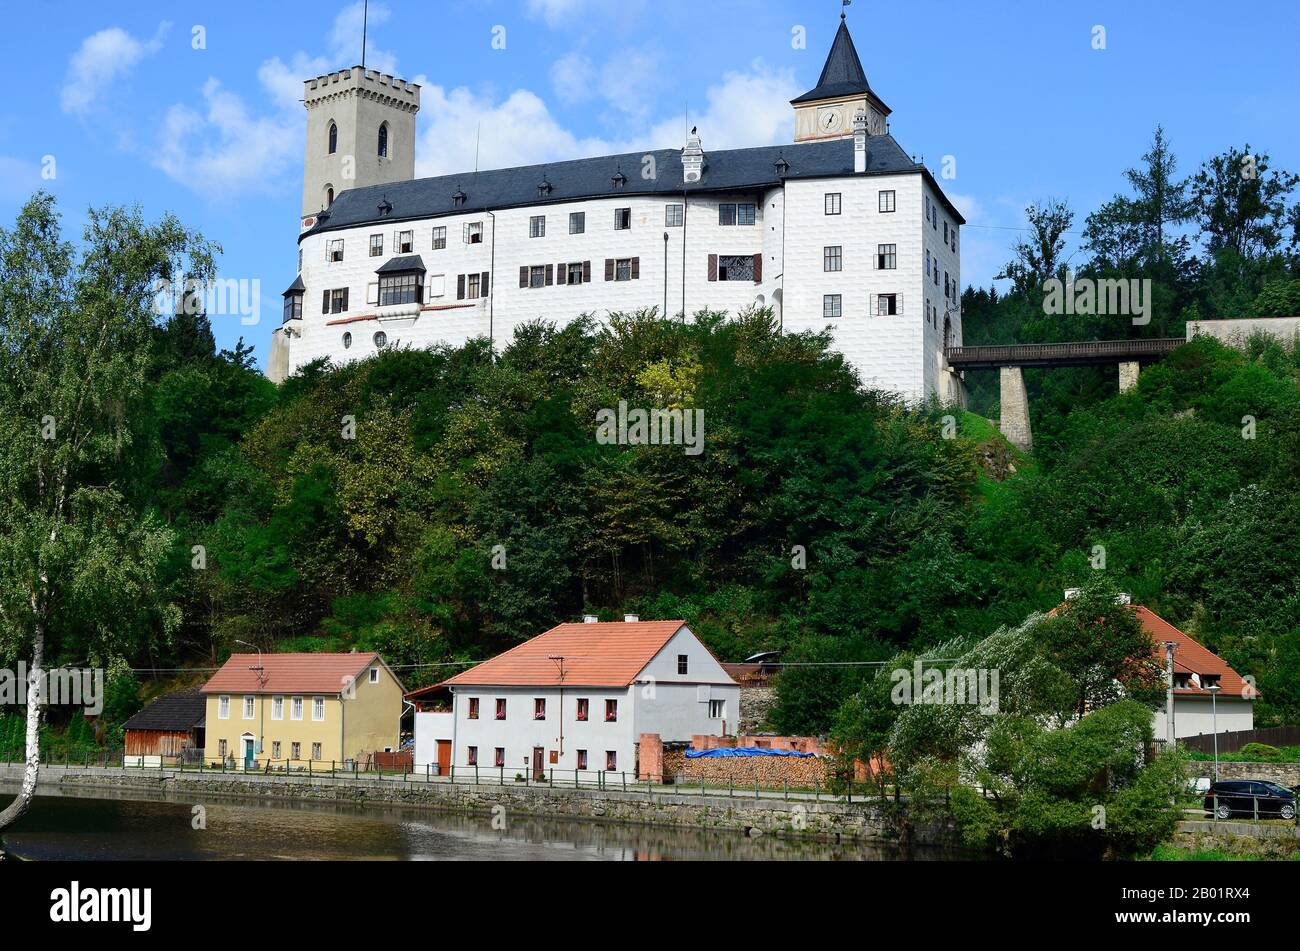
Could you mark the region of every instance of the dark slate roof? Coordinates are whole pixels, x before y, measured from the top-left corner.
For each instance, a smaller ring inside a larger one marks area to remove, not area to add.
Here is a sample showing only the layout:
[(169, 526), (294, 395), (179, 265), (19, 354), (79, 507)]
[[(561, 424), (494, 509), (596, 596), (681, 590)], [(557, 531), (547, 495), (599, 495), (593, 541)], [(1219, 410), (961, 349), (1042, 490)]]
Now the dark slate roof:
[(185, 690), (165, 695), (157, 699), (123, 723), (123, 730), (185, 731), (202, 724), (205, 715), (206, 703), (204, 696), (197, 690)]
[(305, 286), (300, 273), (294, 281), (282, 294), (282, 296), (287, 296), (291, 294), (305, 292)]
[(870, 87), (843, 16), (816, 87), (791, 101), (797, 103), (869, 94), (884, 106)]
[[(682, 195), (683, 188), (681, 150), (660, 149), (521, 167), (430, 177), (348, 190), (337, 196), (326, 217), (299, 237), (377, 222), (401, 221), (622, 195)], [(786, 179), (853, 176), (853, 139), (841, 139), (707, 152), (703, 181), (687, 187), (691, 193), (753, 191), (781, 184), (774, 164), (781, 158), (790, 164)], [(914, 162), (888, 133), (868, 138), (867, 174), (924, 173), (938, 192), (943, 193), (924, 166)], [(649, 180), (640, 175), (646, 155), (653, 156), (656, 176)], [(392, 211), (380, 217), (376, 210), (378, 197), (387, 195)], [(620, 168), (627, 176), (626, 184), (616, 189), (611, 180)], [(548, 194), (539, 196), (537, 185), (544, 178), (553, 186)], [(467, 197), (462, 205), (453, 204), (453, 195), (460, 191)], [(950, 212), (964, 224), (959, 213), (949, 205)]]
[(426, 271), (421, 255), (415, 254), (392, 258), (376, 270), (377, 274), (397, 272)]

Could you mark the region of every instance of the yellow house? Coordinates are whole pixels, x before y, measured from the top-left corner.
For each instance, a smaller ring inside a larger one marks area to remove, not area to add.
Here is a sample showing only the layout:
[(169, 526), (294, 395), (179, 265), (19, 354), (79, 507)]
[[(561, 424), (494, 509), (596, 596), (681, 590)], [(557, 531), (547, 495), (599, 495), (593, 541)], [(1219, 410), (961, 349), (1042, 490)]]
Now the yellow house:
[(373, 753), (398, 749), (404, 687), (377, 653), (321, 653), (233, 654), (202, 688), (206, 703), (205, 762), (215, 766), (226, 764), (244, 768), (301, 769), (341, 766), (352, 759), (364, 765)]

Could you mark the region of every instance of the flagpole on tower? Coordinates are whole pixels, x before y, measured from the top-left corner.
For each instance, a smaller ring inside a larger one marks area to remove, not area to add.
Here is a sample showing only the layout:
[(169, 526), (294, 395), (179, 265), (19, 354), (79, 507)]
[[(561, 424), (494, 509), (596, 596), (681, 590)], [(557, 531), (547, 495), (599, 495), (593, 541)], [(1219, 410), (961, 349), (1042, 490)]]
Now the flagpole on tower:
[(852, 0), (842, 0), (841, 20), (846, 20), (846, 8), (851, 4)]
[(365, 65), (367, 35), (368, 17), (368, 0), (364, 0), (363, 9), (363, 39), (361, 59), (361, 65), (364, 72)]

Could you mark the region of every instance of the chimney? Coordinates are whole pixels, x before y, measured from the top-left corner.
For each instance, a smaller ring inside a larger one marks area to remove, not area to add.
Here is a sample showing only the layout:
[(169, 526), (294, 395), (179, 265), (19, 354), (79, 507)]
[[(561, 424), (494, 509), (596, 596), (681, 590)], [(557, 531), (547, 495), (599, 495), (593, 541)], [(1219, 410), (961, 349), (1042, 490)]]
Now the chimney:
[(585, 614), (583, 617), (583, 623), (590, 624), (598, 623), (598, 616), (593, 614)]
[(635, 623), (639, 621), (639, 615), (635, 614), (624, 614), (624, 622), (629, 623)]
[(854, 173), (864, 173), (866, 169), (866, 152), (868, 132), (867, 127), (867, 117), (865, 111), (859, 110), (855, 115), (853, 120), (854, 140)]
[(696, 127), (692, 127), (685, 147), (682, 152), (681, 158), (683, 170), (683, 182), (687, 184), (700, 183), (704, 166), (704, 155)]

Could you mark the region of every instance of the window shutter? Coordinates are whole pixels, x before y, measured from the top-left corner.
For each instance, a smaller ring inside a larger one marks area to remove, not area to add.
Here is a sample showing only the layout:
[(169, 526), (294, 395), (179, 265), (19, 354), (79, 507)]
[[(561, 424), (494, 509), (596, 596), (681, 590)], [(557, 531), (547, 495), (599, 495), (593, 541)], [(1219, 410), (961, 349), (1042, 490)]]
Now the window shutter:
[(560, 285), (564, 285), (568, 283), (568, 270), (567, 263), (561, 262), (556, 265), (556, 283)]
[(491, 273), (486, 271), (481, 273), (480, 294), (481, 297), (489, 297), (489, 274)]
[(529, 270), (528, 266), (520, 266), (519, 271), (519, 287), (524, 288), (528, 286), (529, 280)]
[(328, 314), (330, 311), (330, 291), (327, 289), (323, 291), (322, 314)]
[(465, 293), (465, 275), (460, 273), (457, 277), (457, 300), (464, 299)]
[(903, 300), (903, 295), (900, 293), (896, 295), (896, 311), (899, 316), (904, 315)]
[(554, 266), (548, 263), (545, 267), (545, 277), (544, 282), (545, 286), (552, 286), (554, 283)]
[(584, 283), (589, 283), (591, 280), (591, 262), (589, 260), (582, 262), (582, 271)]
[(707, 278), (709, 282), (717, 281), (718, 277), (718, 254), (709, 254), (707, 266)]
[(343, 297), (341, 310), (344, 312), (348, 311), (349, 307), (349, 289), (345, 287), (343, 290)]
[(615, 264), (614, 259), (610, 259), (606, 258), (604, 262), (604, 277), (605, 281), (612, 281), (614, 278), (614, 270)]
[(753, 263), (754, 281), (756, 284), (762, 282), (762, 263), (763, 257), (761, 253), (753, 254)]
[(639, 257), (633, 257), (631, 260), (631, 279), (635, 280), (639, 278)]

